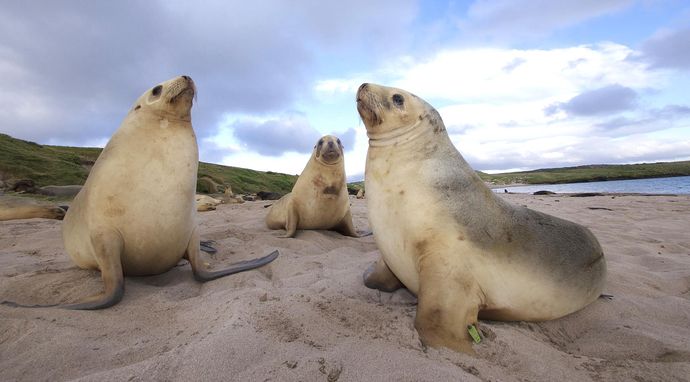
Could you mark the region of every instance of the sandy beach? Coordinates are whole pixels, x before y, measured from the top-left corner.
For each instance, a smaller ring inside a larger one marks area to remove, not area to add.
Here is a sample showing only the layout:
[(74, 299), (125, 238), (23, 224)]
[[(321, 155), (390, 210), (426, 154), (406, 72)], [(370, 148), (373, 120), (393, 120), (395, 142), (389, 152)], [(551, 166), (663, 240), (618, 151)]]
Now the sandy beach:
[[(198, 214), (203, 239), (215, 239), (218, 253), (208, 256), (208, 262), (219, 266), (281, 250), (280, 258), (265, 267), (202, 284), (195, 281), (187, 262), (164, 274), (152, 277), (126, 278), (124, 299), (117, 306), (99, 311), (73, 311), (45, 308), (31, 309), (0, 306), (0, 381), (192, 381), (458, 381), (687, 381), (690, 372), (690, 195), (672, 196), (609, 195), (579, 198), (562, 195), (536, 196), (521, 194), (500, 194), (509, 201), (580, 223), (590, 228), (602, 244), (608, 264), (607, 294), (614, 295), (562, 319), (540, 323), (480, 321), (485, 339), (475, 347), (476, 357), (442, 349), (423, 349), (413, 325), (417, 299), (404, 289), (390, 294), (368, 289), (362, 284), (362, 273), (378, 257), (374, 237), (353, 238), (326, 231), (299, 231), (295, 239), (278, 238), (282, 231), (269, 231), (264, 225), (265, 201), (219, 206), (217, 210)], [(98, 292), (102, 286), (98, 272), (77, 269), (63, 250), (60, 221), (36, 219), (0, 222), (0, 299), (27, 304), (68, 303)], [(355, 226), (360, 230), (368, 230), (365, 200), (351, 199)]]

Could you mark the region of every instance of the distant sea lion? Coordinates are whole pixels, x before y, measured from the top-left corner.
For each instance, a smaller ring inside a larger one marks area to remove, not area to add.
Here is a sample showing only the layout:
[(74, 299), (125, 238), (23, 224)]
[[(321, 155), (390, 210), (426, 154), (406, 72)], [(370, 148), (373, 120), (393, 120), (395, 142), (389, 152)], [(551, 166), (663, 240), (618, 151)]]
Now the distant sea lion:
[(259, 191), (256, 196), (262, 200), (279, 200), (282, 196), (281, 194), (274, 192)]
[(73, 309), (96, 309), (109, 307), (120, 301), (124, 292), (124, 275), (142, 276), (160, 274), (174, 267), (183, 258), (189, 260), (195, 279), (205, 281), (254, 268), (268, 263), (278, 257), (278, 250), (261, 258), (235, 264), (229, 268), (215, 271), (208, 270), (200, 255), (199, 231), (196, 220), (195, 195), (198, 161), (198, 151), (196, 139), (191, 123), (191, 109), (196, 90), (192, 78), (181, 76), (162, 83), (145, 92), (137, 101), (99, 156), (82, 189), (71, 204), (63, 223), (63, 237), (66, 249), (73, 261), (81, 268), (100, 269), (105, 288), (103, 293), (63, 307)]
[(57, 206), (38, 205), (32, 204), (0, 203), (0, 221), (14, 220), (21, 219), (41, 218), (61, 220), (65, 217), (66, 210)]
[(347, 236), (358, 237), (353, 225), (347, 188), (344, 164), (343, 147), (339, 139), (331, 135), (326, 135), (319, 139), (307, 164), (293, 187), (292, 192), (285, 195), (270, 207), (266, 219), (268, 229), (286, 229), (285, 237), (294, 237), (297, 229), (316, 229), (333, 230)]
[(232, 187), (229, 185), (227, 185), (224, 191), (224, 196), (229, 197), (234, 197), (234, 192), (233, 194)]
[(356, 195), (356, 198), (359, 199), (364, 199), (365, 195), (365, 193), (364, 189), (359, 189)]
[(37, 191), (37, 193), (43, 195), (61, 197), (68, 198), (76, 196), (83, 186), (79, 185), (74, 185), (56, 186), (50, 185), (52, 186), (48, 186), (40, 187)]
[(201, 212), (215, 210), (217, 205), (223, 203), (223, 201), (211, 197), (207, 195), (201, 195), (197, 194), (195, 197), (196, 207), (197, 212)]
[(34, 181), (30, 179), (23, 179), (10, 182), (9, 186), (9, 190), (19, 193), (36, 193), (40, 189), (36, 186)]
[(366, 127), (369, 140), (365, 178), (369, 221), (382, 257), (363, 274), (367, 287), (388, 291), (404, 286), (419, 297), (415, 326), (424, 345), (473, 352), (467, 325), (477, 324), (477, 319), (539, 321), (555, 319), (577, 311), (598, 298), (605, 283), (606, 264), (601, 247), (591, 232), (583, 226), (539, 212), (507, 203), (492, 192), (465, 161), (451, 142), (439, 113), (423, 100), (404, 90), (364, 83), (357, 92), (357, 108)]

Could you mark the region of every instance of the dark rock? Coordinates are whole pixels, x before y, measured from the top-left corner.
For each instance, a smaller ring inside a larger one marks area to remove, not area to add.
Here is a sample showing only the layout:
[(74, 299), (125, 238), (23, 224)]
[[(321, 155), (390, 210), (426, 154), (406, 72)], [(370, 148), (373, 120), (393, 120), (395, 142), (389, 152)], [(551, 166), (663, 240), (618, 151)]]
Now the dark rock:
[(273, 192), (259, 191), (256, 195), (258, 199), (263, 200), (277, 200), (281, 198), (282, 196), (281, 194)]
[(555, 195), (556, 193), (551, 191), (545, 190), (541, 190), (533, 193), (533, 195)]

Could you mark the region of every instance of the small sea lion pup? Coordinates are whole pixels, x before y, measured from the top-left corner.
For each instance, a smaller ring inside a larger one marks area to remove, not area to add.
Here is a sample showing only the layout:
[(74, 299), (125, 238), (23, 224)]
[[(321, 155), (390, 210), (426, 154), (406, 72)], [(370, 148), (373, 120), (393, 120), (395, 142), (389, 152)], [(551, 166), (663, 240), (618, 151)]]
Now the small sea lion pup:
[(439, 113), (425, 101), (403, 90), (371, 84), (362, 84), (357, 93), (357, 109), (366, 127), (369, 140), (365, 176), (368, 216), (382, 257), (364, 273), (364, 282), (367, 287), (389, 292), (404, 286), (417, 295), (418, 303), (415, 325), (423, 344), (434, 347), (445, 347), (469, 353), (473, 352), (467, 326), (476, 324), (478, 319), (539, 321), (555, 319), (577, 311), (598, 298), (604, 285), (606, 265), (601, 247), (591, 232), (583, 226), (539, 212), (509, 204), (493, 193), (476, 174), (452, 144)]
[(286, 234), (282, 237), (294, 237), (297, 229), (314, 229), (333, 230), (347, 236), (358, 237), (352, 221), (344, 164), (343, 147), (338, 137), (327, 135), (320, 138), (313, 150), (312, 156), (293, 187), (292, 192), (285, 195), (269, 208), (266, 220), (267, 228), (272, 229), (286, 229)]
[(63, 221), (63, 237), (66, 250), (74, 262), (81, 268), (99, 269), (104, 283), (104, 292), (77, 303), (61, 307), (73, 309), (96, 309), (109, 307), (120, 301), (124, 292), (124, 275), (138, 276), (159, 274), (170, 270), (183, 258), (189, 260), (195, 279), (204, 281), (255, 268), (268, 263), (278, 257), (278, 250), (262, 258), (234, 264), (226, 269), (212, 271), (207, 269), (200, 256), (200, 240), (196, 217), (195, 195), (198, 161), (198, 146), (191, 122), (191, 110), (196, 90), (191, 77), (181, 76), (159, 84), (144, 93), (135, 103), (96, 161), (83, 187), (74, 199)]

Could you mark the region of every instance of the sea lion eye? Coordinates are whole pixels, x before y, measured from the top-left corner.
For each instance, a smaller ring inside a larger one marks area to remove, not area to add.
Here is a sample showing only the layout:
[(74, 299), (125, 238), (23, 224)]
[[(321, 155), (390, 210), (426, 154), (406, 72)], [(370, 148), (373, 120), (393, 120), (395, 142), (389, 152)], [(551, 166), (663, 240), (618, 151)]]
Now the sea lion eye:
[(159, 96), (161, 94), (162, 90), (162, 85), (157, 85), (159, 86), (154, 87), (151, 92), (153, 96)]
[(403, 105), (404, 103), (404, 99), (402, 95), (398, 94), (394, 94), (392, 97), (393, 103), (397, 106), (399, 107)]

